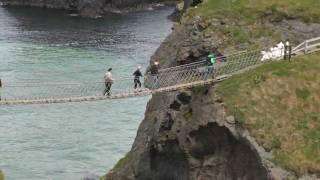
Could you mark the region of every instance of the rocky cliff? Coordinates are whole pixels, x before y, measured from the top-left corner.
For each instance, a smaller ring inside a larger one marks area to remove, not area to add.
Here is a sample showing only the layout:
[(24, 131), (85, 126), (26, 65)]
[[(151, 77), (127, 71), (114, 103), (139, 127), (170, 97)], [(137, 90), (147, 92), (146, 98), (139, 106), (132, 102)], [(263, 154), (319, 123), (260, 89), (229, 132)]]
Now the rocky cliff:
[[(227, 100), (234, 96), (227, 91), (229, 80), (224, 85), (218, 84), (181, 91), (153, 95), (147, 106), (145, 118), (140, 125), (131, 151), (115, 165), (115, 166), (103, 179), (119, 180), (132, 179), (163, 179), (170, 180), (205, 179), (209, 180), (217, 179), (316, 179), (320, 177), (319, 159), (313, 157), (319, 155), (319, 133), (318, 104), (312, 104), (312, 99), (299, 106), (286, 101), (289, 107), (282, 106), (284, 113), (295, 106), (311, 113), (317, 113), (313, 117), (314, 123), (302, 131), (295, 129), (286, 130), (296, 119), (283, 118), (290, 119), (281, 125), (281, 118), (277, 119), (276, 109), (271, 109), (267, 112), (273, 114), (275, 127), (271, 126), (265, 127), (265, 123), (258, 120), (270, 116), (262, 113), (263, 117), (250, 118), (243, 109), (233, 112), (231, 106), (237, 106), (238, 101)], [(319, 14), (318, 10), (313, 11), (312, 0), (304, 1), (297, 5), (293, 4), (287, 5), (285, 0), (266, 2), (241, 0), (237, 1), (214, 0), (208, 0), (205, 4), (189, 9), (182, 18), (180, 23), (175, 25), (172, 32), (162, 44), (151, 59), (160, 61), (162, 68), (195, 61), (204, 56), (210, 51), (227, 54), (239, 50), (244, 50), (248, 48), (266, 46), (281, 40), (291, 39), (294, 44), (311, 37), (320, 36)], [(265, 99), (274, 99), (273, 89), (283, 89), (280, 82), (278, 87), (273, 87), (267, 95), (268, 90), (262, 88), (262, 96), (257, 103), (249, 97), (256, 97), (250, 89), (235, 95), (246, 97), (240, 101), (248, 103), (238, 107), (246, 108), (249, 103), (264, 104)], [(272, 87), (269, 81), (265, 80), (266, 75), (254, 74), (247, 79), (243, 78), (243, 89), (247, 86), (245, 82), (258, 82), (257, 87)], [(283, 130), (288, 137), (293, 132), (296, 138), (304, 137), (303, 133), (312, 132), (312, 138), (295, 142), (299, 147), (285, 143), (290, 139), (282, 134), (275, 138), (273, 135), (277, 135)], [(320, 97), (315, 88), (319, 88), (313, 79), (310, 92), (316, 93), (313, 97)], [(292, 159), (296, 159), (295, 154), (302, 152), (297, 159), (301, 159), (301, 165), (297, 162), (290, 164)], [(260, 122), (260, 124), (246, 124), (246, 118), (251, 121)], [(235, 86), (230, 86), (236, 89), (240, 87), (238, 80), (234, 80)], [(298, 148), (308, 146), (311, 142), (310, 149), (305, 151)], [(313, 68), (311, 78), (316, 76), (317, 71)], [(286, 73), (293, 72), (296, 67), (290, 67)], [(253, 127), (261, 127), (261, 131), (255, 132)], [(269, 134), (268, 128), (274, 128), (273, 134)], [(275, 69), (276, 65), (272, 65), (269, 69)], [(269, 135), (273, 141), (268, 142)], [(289, 87), (286, 93), (291, 94)], [(316, 9), (320, 4), (314, 4)], [(273, 74), (282, 74), (278, 71)], [(269, 75), (273, 72), (264, 72)], [(263, 105), (260, 110), (266, 109)], [(287, 81), (278, 79), (283, 83)], [(273, 106), (270, 101), (268, 106)], [(307, 77), (304, 73), (301, 77)], [(260, 80), (266, 84), (260, 84)], [(295, 152), (291, 154), (291, 148)], [(285, 158), (274, 158), (280, 156)], [(314, 64), (316, 68), (319, 64)], [(229, 102), (234, 102), (230, 106)]]
[(30, 6), (48, 8), (62, 9), (71, 10), (80, 13), (81, 16), (85, 17), (89, 17), (96, 18), (106, 12), (116, 12), (129, 10), (138, 9), (151, 6), (152, 3), (160, 3), (166, 1), (160, 0), (0, 0), (0, 4), (7, 6), (9, 5), (14, 6)]
[[(300, 171), (294, 171), (294, 166), (279, 164), (272, 160), (277, 150), (272, 150), (272, 146), (265, 145), (258, 137), (250, 135), (255, 133), (249, 130), (246, 125), (238, 121), (242, 120), (236, 114), (230, 113), (228, 105), (224, 101), (229, 95), (225, 93), (216, 94), (219, 84), (206, 87), (200, 87), (188, 90), (154, 95), (148, 104), (144, 119), (141, 124), (131, 150), (104, 178), (109, 179), (179, 179), (183, 180), (190, 179), (292, 179), (300, 178), (305, 179), (314, 179), (319, 178), (319, 163), (313, 161), (309, 164), (317, 164)], [(309, 19), (309, 11), (293, 15), (283, 10), (283, 6), (271, 3), (258, 12), (252, 10), (251, 4), (247, 2), (246, 8), (250, 8), (252, 15), (259, 14), (253, 19), (247, 19), (246, 11), (240, 9), (241, 16), (232, 11), (228, 16), (228, 9), (224, 9), (225, 14), (215, 14), (216, 12), (207, 12), (211, 2), (216, 6), (223, 5), (232, 8), (245, 8), (238, 4), (223, 4), (227, 1), (208, 1), (201, 7), (189, 9), (181, 19), (181, 23), (174, 26), (173, 31), (162, 44), (151, 59), (160, 61), (162, 68), (192, 62), (206, 55), (210, 50), (222, 53), (228, 53), (256, 46), (269, 45), (280, 40), (291, 39), (295, 44), (311, 37), (320, 36), (320, 26), (317, 19)], [(316, 156), (319, 152), (319, 149), (314, 151)], [(264, 132), (266, 137), (269, 132)], [(313, 125), (318, 128), (319, 124)]]
[[(148, 104), (145, 117), (140, 126), (135, 140), (131, 150), (104, 178), (109, 179), (179, 179), (183, 180), (190, 179), (298, 179), (319, 179), (319, 161), (301, 158), (304, 163), (311, 165), (304, 168), (294, 168), (304, 166), (282, 163), (278, 163), (274, 158), (275, 153), (281, 154), (281, 141), (272, 141), (271, 147), (265, 144), (261, 137), (250, 136), (256, 132), (247, 129), (246, 124), (240, 122), (241, 118), (236, 114), (230, 113), (228, 105), (224, 101), (231, 94), (225, 93), (216, 93), (219, 84), (206, 87), (200, 87), (189, 90), (154, 95)], [(255, 21), (248, 22), (242, 18), (214, 15), (207, 18), (208, 14), (203, 16), (205, 8), (201, 10), (191, 9), (183, 17), (180, 24), (175, 25), (172, 32), (159, 48), (150, 61), (158, 60), (165, 67), (192, 62), (205, 55), (211, 50), (226, 53), (259, 45), (267, 45), (280, 40), (290, 39), (296, 43), (315, 36), (320, 36), (320, 26), (316, 20), (306, 21), (307, 15), (292, 16), (273, 5), (264, 10)], [(315, 123), (309, 131), (318, 129), (320, 123)], [(317, 156), (319, 149), (313, 149), (313, 155)], [(280, 138), (284, 147), (286, 140)], [(217, 7), (221, 1), (215, 1)], [(263, 137), (269, 136), (266, 131)], [(289, 159), (295, 159), (294, 154)], [(315, 105), (313, 111), (319, 106)], [(285, 149), (285, 153), (291, 152)]]

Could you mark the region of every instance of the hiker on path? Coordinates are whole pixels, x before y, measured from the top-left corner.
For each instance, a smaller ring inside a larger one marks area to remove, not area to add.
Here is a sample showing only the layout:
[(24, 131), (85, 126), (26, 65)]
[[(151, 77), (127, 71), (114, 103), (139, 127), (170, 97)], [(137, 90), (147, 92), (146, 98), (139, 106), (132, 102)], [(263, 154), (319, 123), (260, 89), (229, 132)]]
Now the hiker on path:
[(143, 76), (140, 70), (141, 68), (141, 66), (138, 66), (137, 70), (133, 73), (134, 77), (134, 89), (136, 89), (139, 84), (139, 88), (141, 88), (141, 84), (140, 77), (144, 77)]
[(206, 73), (204, 79), (205, 80), (207, 80), (209, 76), (213, 73), (214, 69), (214, 63), (215, 65), (217, 61), (215, 55), (213, 53), (209, 53), (209, 55), (207, 57), (207, 68)]
[(106, 95), (110, 96), (110, 93), (111, 87), (113, 83), (114, 79), (112, 77), (112, 72), (111, 74), (112, 68), (109, 68), (104, 77), (105, 81), (105, 89), (103, 93), (104, 97)]

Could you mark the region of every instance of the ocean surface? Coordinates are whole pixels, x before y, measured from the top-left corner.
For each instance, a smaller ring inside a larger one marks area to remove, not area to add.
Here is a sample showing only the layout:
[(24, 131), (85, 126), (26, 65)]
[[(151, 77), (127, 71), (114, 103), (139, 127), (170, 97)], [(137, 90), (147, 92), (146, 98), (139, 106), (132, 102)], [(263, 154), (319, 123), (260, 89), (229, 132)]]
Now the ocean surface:
[[(112, 67), (114, 77), (130, 76), (138, 65), (147, 66), (150, 57), (163, 40), (170, 32), (172, 24), (166, 17), (172, 12), (173, 8), (167, 7), (159, 7), (151, 11), (145, 11), (123, 14), (109, 14), (100, 19), (85, 19), (77, 17), (71, 17), (67, 11), (32, 8), (0, 8), (0, 77), (4, 84), (14, 82), (44, 81), (88, 82), (101, 80), (107, 68)], [(4, 172), (8, 180), (45, 180), (78, 180), (90, 174), (97, 175), (102, 175), (112, 168), (115, 163), (130, 150), (139, 124), (143, 118), (146, 105), (150, 97), (140, 97), (118, 100), (42, 105), (28, 105), (0, 106), (0, 167)]]

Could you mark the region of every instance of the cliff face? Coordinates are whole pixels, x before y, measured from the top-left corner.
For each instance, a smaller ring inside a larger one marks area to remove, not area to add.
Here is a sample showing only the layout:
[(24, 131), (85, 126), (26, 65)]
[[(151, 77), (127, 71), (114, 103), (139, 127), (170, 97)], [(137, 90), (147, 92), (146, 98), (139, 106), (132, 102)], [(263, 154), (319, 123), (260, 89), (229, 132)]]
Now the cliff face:
[[(300, 179), (317, 178), (316, 176), (301, 176), (287, 170), (271, 162), (274, 152), (259, 145), (249, 131), (240, 123), (236, 116), (230, 115), (227, 110), (228, 108), (223, 101), (223, 97), (216, 95), (215, 91), (219, 84), (210, 86), (194, 88), (189, 90), (166, 93), (154, 95), (147, 106), (145, 117), (140, 126), (135, 140), (131, 150), (104, 178), (113, 180), (134, 179), (166, 179), (170, 180), (203, 179)], [(158, 60), (163, 68), (195, 61), (202, 57), (206, 56), (209, 51), (215, 51), (221, 53), (230, 53), (259, 45), (268, 45), (288, 38), (294, 43), (298, 43), (306, 39), (320, 35), (320, 26), (316, 20), (306, 22), (300, 17), (293, 17), (277, 12), (273, 6), (270, 14), (268, 10), (258, 13), (254, 7), (254, 12), (260, 16), (254, 21), (245, 21), (232, 11), (233, 18), (226, 14), (213, 15), (206, 12), (192, 8), (181, 18), (181, 24), (177, 24), (173, 27), (173, 31), (162, 44), (152, 57), (151, 61)], [(209, 2), (216, 2), (215, 6), (228, 7), (240, 7), (226, 4), (225, 3), (232, 3), (220, 0)], [(242, 15), (247, 13), (241, 10)], [(242, 0), (236, 3), (246, 1)]]
[(246, 130), (242, 129), (232, 118), (225, 116), (223, 104), (215, 97), (214, 92), (215, 87), (195, 88), (193, 91), (177, 92), (155, 95), (149, 103), (144, 119), (140, 126), (135, 142), (130, 152), (125, 159), (125, 161), (108, 174), (107, 179), (180, 179), (182, 180), (191, 179), (266, 179), (270, 176), (266, 166), (262, 159), (263, 151), (248, 134)]
[(30, 6), (47, 8), (64, 9), (79, 12), (81, 16), (86, 17), (90, 17), (95, 18), (106, 12), (119, 11), (121, 10), (138, 8), (153, 3), (162, 2), (162, 0), (0, 0), (0, 4), (4, 5), (25, 6)]

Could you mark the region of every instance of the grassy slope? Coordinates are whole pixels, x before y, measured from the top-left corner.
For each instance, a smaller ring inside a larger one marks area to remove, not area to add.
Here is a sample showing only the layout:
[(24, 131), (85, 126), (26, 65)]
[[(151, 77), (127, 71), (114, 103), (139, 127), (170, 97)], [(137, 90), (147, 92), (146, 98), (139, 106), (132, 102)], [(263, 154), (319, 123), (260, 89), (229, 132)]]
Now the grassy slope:
[(3, 173), (0, 169), (0, 180), (4, 180), (5, 178)]
[[(299, 18), (307, 22), (320, 22), (320, 5), (319, 0), (209, 0), (205, 3), (200, 5), (196, 8), (190, 9), (183, 19), (186, 20), (197, 15), (201, 17), (205, 26), (207, 27), (204, 33), (209, 37), (211, 32), (215, 33), (221, 41), (227, 41), (222, 45), (233, 45), (247, 43), (255, 45), (251, 40), (260, 38), (261, 37), (273, 37), (271, 38), (278, 42), (280, 40), (280, 36), (271, 29), (266, 28), (262, 20), (267, 17), (271, 22), (278, 22), (285, 18), (288, 19)], [(227, 24), (221, 24), (213, 21), (214, 19)]]
[(234, 115), (239, 122), (248, 129), (252, 136), (255, 137), (259, 144), (264, 146), (268, 150), (273, 150), (274, 157), (272, 161), (286, 169), (294, 172), (300, 175), (307, 172), (320, 173), (320, 53), (306, 56), (297, 57), (291, 63), (284, 61), (267, 63), (253, 70), (232, 77), (219, 85), (217, 93), (223, 100), (226, 104), (228, 113)]
[[(246, 43), (252, 44), (252, 46), (258, 45), (253, 41), (262, 37), (271, 37), (275, 42), (279, 42), (279, 35), (264, 26), (262, 19), (268, 16), (272, 21), (276, 22), (280, 21), (284, 18), (300, 18), (307, 22), (315, 22), (320, 23), (320, 5), (319, 0), (207, 0), (205, 4), (201, 4), (196, 8), (191, 8), (183, 17), (182, 24), (192, 17), (200, 16), (202, 20), (202, 24), (206, 27), (205, 36), (211, 36), (212, 32), (217, 35), (221, 41), (225, 41), (222, 45), (221, 49), (228, 46)], [(266, 148), (273, 149), (277, 148), (275, 162), (297, 172), (303, 172), (307, 169), (312, 171), (314, 170), (319, 171), (319, 156), (311, 157), (319, 154), (319, 141), (312, 139), (308, 140), (308, 136), (319, 139), (319, 115), (320, 114), (304, 112), (304, 109), (296, 109), (296, 114), (307, 114), (307, 116), (297, 117), (291, 119), (294, 114), (287, 113), (289, 121), (300, 121), (302, 130), (296, 132), (303, 133), (305, 128), (309, 126), (309, 119), (314, 124), (318, 131), (306, 129), (307, 132), (300, 138), (307, 146), (302, 149), (299, 147), (287, 148), (284, 143), (290, 140), (284, 140), (277, 136), (262, 130), (258, 130), (254, 135), (262, 145), (263, 144)], [(245, 76), (250, 76), (251, 80), (256, 81), (255, 85), (263, 84), (270, 80), (270, 77), (266, 78), (269, 80), (264, 81), (264, 76), (255, 75), (254, 71), (233, 78), (225, 82), (220, 87), (220, 93), (225, 99), (229, 105), (229, 110), (232, 114), (235, 110), (239, 121), (244, 121), (246, 116), (250, 116), (243, 109), (235, 108), (231, 105), (235, 99), (231, 90), (233, 87), (245, 87), (241, 83), (247, 81)], [(256, 122), (255, 126), (269, 124), (277, 119), (268, 115), (268, 121), (262, 123), (261, 120)], [(118, 162), (114, 169), (115, 170), (122, 166), (128, 160), (127, 156)], [(296, 91), (301, 97), (308, 96), (304, 88)], [(227, 26), (219, 24), (215, 24), (211, 19), (217, 19), (226, 22)], [(283, 72), (279, 69), (278, 73), (273, 74), (273, 78), (279, 78)], [(304, 106), (308, 106), (308, 101), (312, 101), (313, 96), (307, 98)], [(279, 128), (272, 130), (284, 134), (288, 131), (283, 131)], [(268, 101), (274, 102), (283, 101), (280, 99), (277, 100), (273, 98)], [(284, 62), (279, 62), (284, 65), (283, 68), (291, 66)], [(274, 65), (271, 63), (268, 67), (276, 66), (280, 69), (279, 65)], [(295, 159), (289, 156), (293, 155), (301, 158)], [(265, 101), (262, 105), (266, 106), (270, 102)], [(237, 82), (233, 79), (239, 78), (243, 80)], [(268, 114), (273, 115), (271, 108), (270, 107)], [(275, 80), (280, 86), (282, 81)], [(236, 104), (236, 106), (246, 106), (243, 104)], [(276, 110), (280, 103), (272, 109)], [(246, 93), (251, 93), (248, 88)], [(264, 66), (257, 69), (264, 68), (268, 68)], [(287, 87), (286, 83), (281, 85)], [(249, 119), (245, 125), (248, 126)], [(231, 89), (227, 89), (229, 85)], [(287, 93), (287, 90), (282, 92)], [(295, 129), (290, 130), (295, 132)], [(297, 148), (300, 150), (295, 151)], [(305, 160), (300, 162), (301, 159)], [(319, 95), (316, 97), (319, 99)], [(290, 151), (288, 154), (286, 151)]]
[[(320, 54), (303, 57), (299, 57), (294, 63), (280, 62), (275, 62), (269, 63), (252, 71), (236, 76), (221, 84), (217, 92), (223, 97), (227, 105), (229, 113), (236, 116), (258, 141), (262, 145), (267, 149), (274, 150), (275, 157), (273, 161), (285, 168), (300, 174), (307, 172), (320, 172), (320, 76)], [(301, 19), (308, 23), (320, 23), (320, 5), (319, 0), (209, 0), (205, 3), (200, 5), (196, 8), (190, 9), (182, 21), (187, 21), (190, 17), (201, 16), (203, 26), (207, 28), (204, 30), (205, 36), (214, 36), (223, 42), (221, 48), (247, 43), (253, 46), (257, 46), (258, 39), (264, 38), (271, 39), (275, 42), (279, 41), (280, 35), (265, 26), (264, 21), (266, 18), (270, 21), (275, 23), (287, 19)]]

